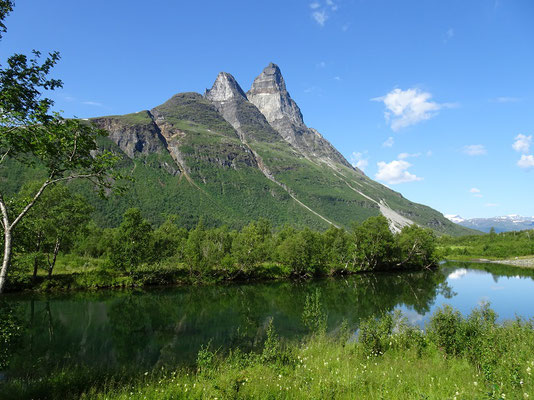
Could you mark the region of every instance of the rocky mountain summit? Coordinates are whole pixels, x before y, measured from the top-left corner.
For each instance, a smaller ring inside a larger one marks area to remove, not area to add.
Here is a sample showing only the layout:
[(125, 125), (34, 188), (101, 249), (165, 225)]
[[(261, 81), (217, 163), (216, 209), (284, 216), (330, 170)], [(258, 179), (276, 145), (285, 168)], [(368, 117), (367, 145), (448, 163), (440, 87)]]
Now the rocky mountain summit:
[(279, 67), (271, 62), (255, 80), (246, 94), (232, 74), (220, 72), (211, 88), (202, 95), (195, 93), (179, 93), (156, 108), (132, 114), (94, 118), (94, 123), (110, 132), (110, 146), (124, 154), (124, 162), (136, 178), (133, 189), (113, 205), (99, 204), (95, 207), (103, 212), (110, 207), (120, 210), (137, 205), (156, 223), (162, 214), (177, 214), (186, 226), (193, 226), (200, 217), (209, 225), (240, 226), (260, 217), (268, 218), (276, 226), (287, 224), (323, 229), (331, 225), (348, 228), (352, 222), (360, 222), (373, 215), (381, 214), (388, 218), (392, 229), (398, 231), (404, 226), (414, 223), (445, 233), (458, 234), (469, 231), (445, 219), (442, 214), (428, 207), (411, 202), (398, 193), (370, 179), (352, 165), (317, 131), (306, 126), (300, 109), (289, 93)]

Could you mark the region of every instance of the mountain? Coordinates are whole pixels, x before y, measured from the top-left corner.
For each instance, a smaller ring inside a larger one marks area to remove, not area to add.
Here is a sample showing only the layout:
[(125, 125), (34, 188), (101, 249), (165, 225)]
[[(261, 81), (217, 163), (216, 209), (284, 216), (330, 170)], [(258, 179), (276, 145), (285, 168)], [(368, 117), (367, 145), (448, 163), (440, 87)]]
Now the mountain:
[[(387, 217), (394, 231), (413, 223), (432, 228), (437, 232), (456, 235), (470, 233), (469, 229), (454, 224), (437, 211), (406, 199), (400, 194), (372, 180), (352, 165), (320, 133), (306, 125), (301, 111), (290, 95), (279, 67), (270, 63), (254, 81), (249, 91), (245, 92), (231, 74), (221, 71), (210, 89), (203, 93), (179, 93), (157, 107), (131, 114), (91, 118), (93, 123), (111, 133), (100, 145), (122, 155), (122, 168), (133, 176), (134, 182), (124, 196), (114, 196), (105, 202), (99, 199), (87, 184), (74, 183), (95, 205), (97, 221), (102, 225), (113, 226), (119, 223), (123, 212), (130, 207), (139, 207), (147, 218), (157, 225), (169, 214), (178, 215), (180, 225), (193, 227), (201, 217), (206, 225), (224, 225), (240, 227), (255, 219), (265, 217), (278, 227), (288, 224), (322, 230), (332, 225), (349, 228), (352, 222), (361, 222), (371, 216), (382, 214)], [(10, 182), (23, 182), (33, 175), (13, 167), (9, 172), (17, 176)]]
[(485, 232), (489, 232), (493, 226), (497, 233), (501, 232), (527, 230), (534, 229), (534, 217), (525, 217), (515, 214), (495, 217), (491, 218), (479, 218), (465, 219), (457, 215), (446, 215), (447, 218), (453, 222), (465, 227), (478, 230)]

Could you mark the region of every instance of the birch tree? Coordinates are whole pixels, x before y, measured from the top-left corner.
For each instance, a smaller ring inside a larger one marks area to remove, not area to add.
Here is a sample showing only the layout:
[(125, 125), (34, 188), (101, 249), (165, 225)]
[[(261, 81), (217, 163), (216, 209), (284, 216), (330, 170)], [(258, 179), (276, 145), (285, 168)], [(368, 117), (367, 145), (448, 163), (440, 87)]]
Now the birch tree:
[[(41, 197), (44, 191), (56, 183), (82, 179), (90, 181), (103, 192), (111, 188), (117, 177), (113, 168), (117, 161), (117, 157), (108, 151), (100, 151), (97, 147), (97, 137), (107, 135), (104, 131), (97, 129), (87, 122), (74, 119), (65, 119), (58, 113), (52, 111), (53, 101), (42, 93), (62, 87), (62, 81), (48, 77), (49, 73), (60, 58), (59, 53), (53, 51), (42, 61), (40, 52), (34, 51), (31, 57), (21, 54), (15, 54), (9, 57), (4, 65), (0, 65), (0, 178), (0, 211), (4, 242), (2, 265), (0, 271), (0, 294), (4, 291), (12, 256), (13, 240), (13, 231)], [(17, 162), (29, 167), (39, 168), (45, 172), (45, 176), (41, 181), (36, 190), (20, 210), (12, 206), (7, 197), (9, 176), (5, 171)], [(13, 2), (0, 0), (0, 35), (6, 31), (4, 20), (13, 7)]]

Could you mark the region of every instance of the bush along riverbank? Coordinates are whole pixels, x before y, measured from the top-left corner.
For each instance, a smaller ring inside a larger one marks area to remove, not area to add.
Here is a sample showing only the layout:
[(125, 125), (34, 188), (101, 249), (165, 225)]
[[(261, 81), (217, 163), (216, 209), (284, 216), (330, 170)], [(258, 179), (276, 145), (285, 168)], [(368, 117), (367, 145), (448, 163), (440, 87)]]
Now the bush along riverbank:
[(303, 279), (324, 276), (363, 272), (431, 269), (436, 266), (440, 258), (436, 249), (436, 238), (431, 230), (412, 225), (395, 234), (390, 231), (387, 219), (382, 216), (372, 217), (348, 231), (333, 226), (323, 232), (287, 227), (275, 232), (267, 220), (256, 220), (238, 231), (225, 228), (206, 228), (201, 221), (195, 228), (188, 231), (177, 226), (173, 217), (155, 230), (142, 217), (138, 209), (130, 209), (124, 215), (123, 223), (117, 228), (102, 229), (90, 224), (67, 241), (62, 252), (57, 251), (58, 247), (42, 246), (43, 237), (21, 229), (19, 234), (25, 233), (26, 245), (17, 249), (8, 282), (8, 291), (32, 289), (39, 290), (130, 287), (140, 286), (281, 279)]
[(248, 398), (269, 399), (317, 399), (321, 398), (344, 399), (520, 399), (534, 397), (534, 348), (534, 328), (532, 323), (519, 319), (498, 324), (496, 314), (485, 304), (466, 317), (450, 307), (439, 308), (430, 318), (424, 330), (411, 325), (398, 314), (388, 314), (362, 321), (356, 334), (345, 323), (333, 332), (325, 332), (325, 316), (320, 303), (320, 296), (317, 292), (308, 298), (302, 318), (311, 333), (299, 342), (282, 342), (276, 334), (276, 319), (267, 325), (262, 351), (244, 353), (237, 349), (223, 355), (208, 344), (199, 350), (195, 367), (176, 370), (164, 369), (104, 377), (98, 371), (70, 369), (51, 373), (47, 378), (35, 378), (13, 379), (0, 385), (2, 399), (48, 398), (119, 399), (244, 399)]

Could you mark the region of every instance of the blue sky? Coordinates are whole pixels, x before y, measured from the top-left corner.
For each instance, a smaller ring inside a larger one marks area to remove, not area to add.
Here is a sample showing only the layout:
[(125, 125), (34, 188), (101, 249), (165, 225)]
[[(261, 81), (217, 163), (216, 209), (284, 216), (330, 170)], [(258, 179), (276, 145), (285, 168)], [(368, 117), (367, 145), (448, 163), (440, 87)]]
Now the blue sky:
[(2, 61), (13, 52), (60, 50), (63, 58), (53, 73), (64, 81), (64, 88), (51, 96), (66, 116), (86, 117), (127, 113), (152, 108), (179, 91), (202, 92), (212, 84), (218, 72), (225, 71), (234, 75), (246, 92), (261, 70), (271, 61), (279, 64), (290, 92), (302, 110), (306, 124), (317, 129), (350, 160), (364, 168), (366, 174), (401, 192), (407, 198), (433, 207), (446, 214), (478, 217), (511, 214), (534, 216), (534, 2), (528, 0), (412, 1), (353, 0), (189, 1), (99, 1), (83, 2), (62, 0), (20, 1), (7, 19), (8, 31), (0, 45)]

